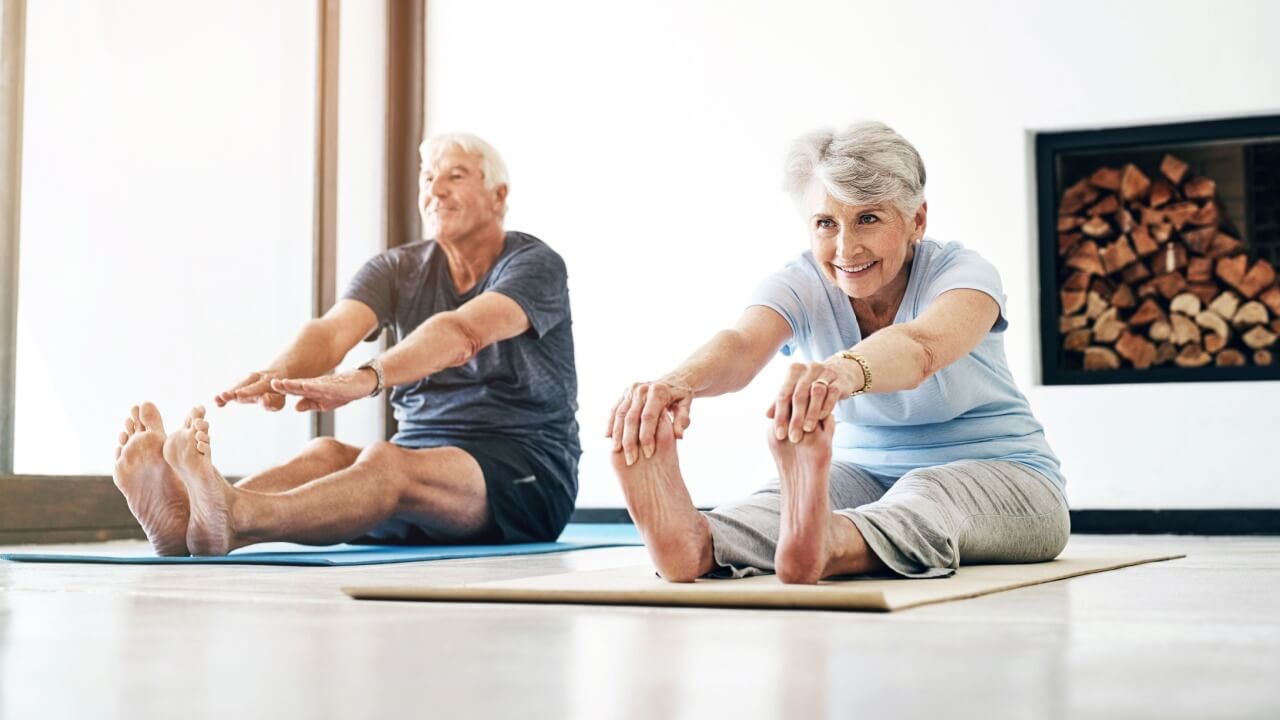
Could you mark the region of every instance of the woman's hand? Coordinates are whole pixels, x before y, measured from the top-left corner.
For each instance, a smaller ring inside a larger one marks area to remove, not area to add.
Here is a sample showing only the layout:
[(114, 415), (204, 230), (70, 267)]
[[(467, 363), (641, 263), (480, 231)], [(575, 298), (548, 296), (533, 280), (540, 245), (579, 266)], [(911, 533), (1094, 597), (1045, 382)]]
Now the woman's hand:
[(849, 372), (847, 365), (856, 363), (831, 359), (821, 362), (792, 364), (788, 376), (773, 404), (767, 409), (766, 416), (774, 420), (774, 435), (779, 440), (788, 439), (794, 443), (800, 441), (806, 433), (814, 431), (820, 421), (828, 417), (833, 411), (837, 402), (850, 396), (861, 376)]
[(628, 467), (638, 460), (641, 452), (646, 459), (654, 453), (656, 430), (661, 412), (671, 412), (676, 439), (682, 438), (684, 431), (690, 424), (690, 408), (695, 392), (690, 388), (673, 381), (659, 380), (645, 383), (633, 383), (624, 393), (611, 412), (606, 437), (612, 438), (614, 452), (623, 451)]
[(376, 375), (370, 370), (358, 369), (356, 370), (307, 379), (272, 379), (271, 388), (277, 392), (301, 397), (294, 407), (300, 412), (313, 411), (326, 412), (345, 405), (354, 400), (368, 397), (376, 386), (377, 380)]
[(255, 404), (259, 404), (268, 411), (279, 411), (285, 406), (285, 397), (282, 393), (272, 391), (272, 381), (279, 379), (281, 374), (268, 370), (252, 373), (231, 388), (215, 396), (215, 404), (219, 407), (223, 407), (232, 402)]

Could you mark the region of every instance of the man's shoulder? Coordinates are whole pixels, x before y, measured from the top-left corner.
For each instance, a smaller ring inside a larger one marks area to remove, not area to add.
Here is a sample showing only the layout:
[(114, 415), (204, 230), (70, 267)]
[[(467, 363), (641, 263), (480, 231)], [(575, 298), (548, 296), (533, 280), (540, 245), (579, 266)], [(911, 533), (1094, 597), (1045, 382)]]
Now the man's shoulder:
[(531, 264), (555, 270), (559, 272), (564, 272), (565, 264), (561, 255), (542, 240), (530, 234), (518, 231), (506, 231), (506, 247), (498, 263), (499, 267), (504, 269), (511, 266), (515, 260), (519, 260), (518, 266)]

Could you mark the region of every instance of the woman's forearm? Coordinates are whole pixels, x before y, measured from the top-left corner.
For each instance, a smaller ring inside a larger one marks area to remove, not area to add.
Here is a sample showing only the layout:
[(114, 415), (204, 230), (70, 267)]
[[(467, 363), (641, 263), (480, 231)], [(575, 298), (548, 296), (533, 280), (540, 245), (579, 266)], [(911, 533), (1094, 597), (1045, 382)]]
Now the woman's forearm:
[(709, 341), (696, 351), (678, 367), (663, 377), (663, 381), (690, 388), (696, 397), (710, 397), (737, 391), (747, 386), (764, 365), (756, 361), (755, 353), (741, 333), (736, 330), (729, 329), (720, 331)]
[[(872, 384), (870, 392), (883, 393), (914, 389), (936, 371), (927, 343), (915, 336), (910, 328), (903, 324), (885, 328), (873, 334), (849, 350), (864, 359), (871, 374)], [(851, 378), (851, 386), (855, 392), (863, 389), (865, 379), (863, 369), (857, 361), (836, 356), (828, 361), (840, 372)]]

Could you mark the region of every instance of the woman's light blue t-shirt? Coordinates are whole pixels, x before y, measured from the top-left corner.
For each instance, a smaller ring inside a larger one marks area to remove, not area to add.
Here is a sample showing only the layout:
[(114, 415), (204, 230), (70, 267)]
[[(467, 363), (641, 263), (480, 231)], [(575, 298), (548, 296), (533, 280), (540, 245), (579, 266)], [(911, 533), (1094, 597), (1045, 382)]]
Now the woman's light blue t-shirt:
[[(1003, 331), (1007, 328), (1005, 295), (995, 266), (959, 243), (941, 243), (926, 236), (917, 246), (906, 291), (893, 323), (906, 323), (920, 316), (934, 299), (948, 290), (971, 289), (984, 292), (996, 300), (1001, 314), (995, 326), (972, 352), (934, 374), (916, 389), (863, 395), (840, 402), (836, 409), (835, 459), (852, 463), (874, 474), (886, 487), (912, 470), (963, 460), (1004, 460), (1022, 463), (1040, 472), (1062, 490), (1066, 481), (1025, 396), (1019, 391), (1008, 367), (1003, 342)], [(799, 351), (811, 361), (819, 361), (857, 344), (863, 339), (848, 296), (825, 279), (808, 250), (759, 285), (750, 303), (774, 309), (791, 325), (793, 336), (781, 349), (785, 356)]]

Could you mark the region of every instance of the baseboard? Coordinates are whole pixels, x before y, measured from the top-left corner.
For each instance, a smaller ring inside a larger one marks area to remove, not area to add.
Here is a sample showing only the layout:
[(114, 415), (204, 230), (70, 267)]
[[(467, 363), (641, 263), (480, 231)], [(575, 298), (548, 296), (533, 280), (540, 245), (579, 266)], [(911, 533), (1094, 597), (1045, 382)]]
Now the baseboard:
[[(1280, 535), (1280, 509), (1192, 509), (1158, 510), (1108, 509), (1090, 510), (1071, 510), (1071, 532), (1078, 534), (1168, 534), (1191, 535)], [(574, 511), (571, 521), (581, 523), (631, 523), (627, 510), (619, 508), (584, 508)]]

